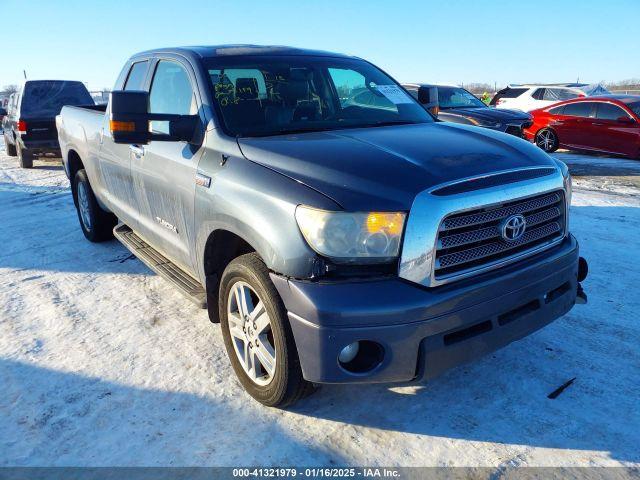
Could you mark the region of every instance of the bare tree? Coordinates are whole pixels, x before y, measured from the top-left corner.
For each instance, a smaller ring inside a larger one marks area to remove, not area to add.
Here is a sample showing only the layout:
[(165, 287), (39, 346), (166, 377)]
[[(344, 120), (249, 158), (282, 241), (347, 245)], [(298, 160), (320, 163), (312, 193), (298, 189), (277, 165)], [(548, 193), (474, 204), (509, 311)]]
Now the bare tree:
[(640, 91), (640, 79), (630, 79), (614, 82), (607, 83), (605, 86), (611, 91)]
[(9, 95), (18, 91), (18, 85), (12, 84), (8, 84), (10, 85), (5, 85), (0, 91), (0, 95), (8, 96)]
[(494, 93), (494, 86), (486, 83), (465, 83), (463, 87), (475, 95), (480, 95), (485, 92)]

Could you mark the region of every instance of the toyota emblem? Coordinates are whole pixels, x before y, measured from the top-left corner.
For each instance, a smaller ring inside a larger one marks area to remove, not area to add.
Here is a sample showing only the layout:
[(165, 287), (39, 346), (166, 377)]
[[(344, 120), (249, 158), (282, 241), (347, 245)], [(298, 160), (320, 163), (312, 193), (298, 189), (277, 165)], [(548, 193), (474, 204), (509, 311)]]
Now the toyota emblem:
[(501, 233), (504, 240), (512, 242), (517, 240), (521, 238), (525, 232), (526, 228), (526, 221), (523, 215), (517, 214), (508, 217), (503, 223), (501, 229)]

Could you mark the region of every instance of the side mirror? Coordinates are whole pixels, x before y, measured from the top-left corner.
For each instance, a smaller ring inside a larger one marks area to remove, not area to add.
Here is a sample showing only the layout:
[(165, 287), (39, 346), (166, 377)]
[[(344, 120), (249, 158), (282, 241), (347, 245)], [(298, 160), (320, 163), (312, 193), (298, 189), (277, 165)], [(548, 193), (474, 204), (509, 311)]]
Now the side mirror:
[(148, 105), (148, 93), (144, 91), (112, 91), (110, 94), (110, 120), (109, 124), (112, 137), (115, 143), (120, 144), (138, 144), (143, 145), (149, 143), (151, 134), (149, 130)]
[[(120, 144), (133, 144), (144, 145), (152, 141), (183, 141), (192, 142), (196, 136), (197, 128), (201, 118), (197, 115), (183, 115), (148, 113), (149, 95), (147, 91), (112, 91), (110, 95), (110, 129), (114, 142)], [(163, 121), (169, 123), (169, 134), (154, 133), (150, 131), (149, 121)]]
[(636, 123), (634, 122), (636, 121), (632, 118), (625, 115), (618, 118), (617, 121), (618, 123), (627, 124), (627, 125)]
[(418, 89), (418, 102), (424, 106), (430, 113), (437, 117), (439, 112), (438, 99), (438, 94), (437, 87), (433, 86), (420, 86)]

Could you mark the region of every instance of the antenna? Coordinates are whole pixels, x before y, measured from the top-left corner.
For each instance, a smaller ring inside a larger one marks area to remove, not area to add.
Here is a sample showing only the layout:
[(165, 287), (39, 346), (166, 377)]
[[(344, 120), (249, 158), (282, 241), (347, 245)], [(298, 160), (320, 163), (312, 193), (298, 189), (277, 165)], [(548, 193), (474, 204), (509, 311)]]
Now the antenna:
[(27, 80), (27, 77), (26, 70), (23, 70), (24, 79)]

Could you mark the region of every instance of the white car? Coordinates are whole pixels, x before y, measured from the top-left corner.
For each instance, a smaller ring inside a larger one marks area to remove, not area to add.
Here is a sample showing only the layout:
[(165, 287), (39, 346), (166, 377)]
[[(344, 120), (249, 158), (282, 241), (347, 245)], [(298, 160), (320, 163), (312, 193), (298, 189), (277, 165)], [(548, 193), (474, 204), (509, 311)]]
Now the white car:
[(608, 94), (610, 92), (600, 84), (580, 84), (574, 83), (572, 84), (552, 84), (546, 85), (536, 84), (510, 85), (503, 89), (497, 92), (489, 104), (500, 109), (505, 108), (525, 111), (529, 111), (548, 106), (563, 101), (579, 97)]

